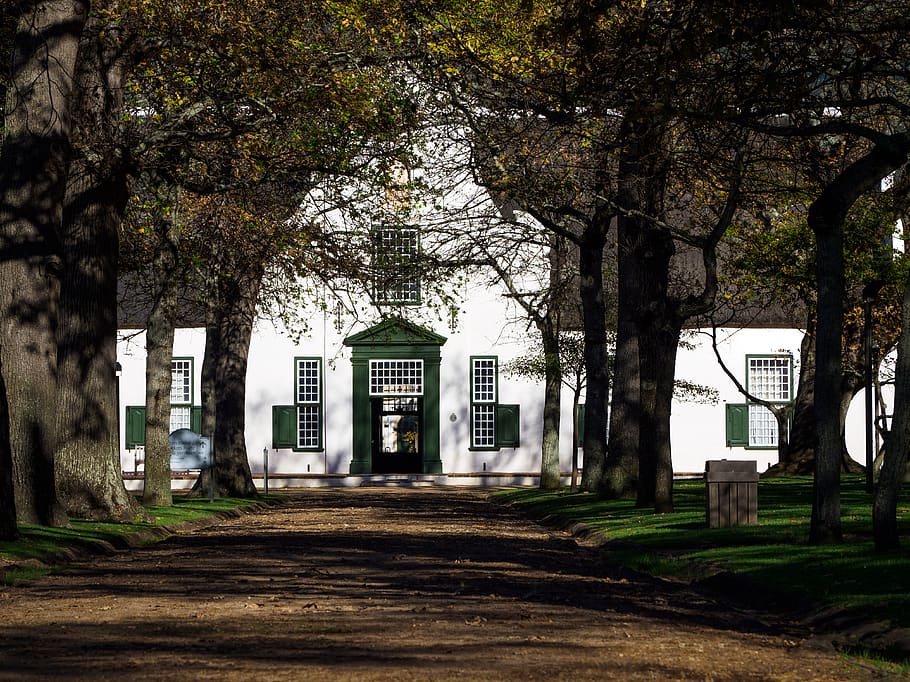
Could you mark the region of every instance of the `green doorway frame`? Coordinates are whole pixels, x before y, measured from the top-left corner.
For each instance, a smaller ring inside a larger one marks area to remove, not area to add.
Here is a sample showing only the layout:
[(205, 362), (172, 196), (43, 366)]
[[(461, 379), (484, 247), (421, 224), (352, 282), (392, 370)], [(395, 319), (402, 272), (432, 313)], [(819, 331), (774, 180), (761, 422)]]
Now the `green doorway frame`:
[(439, 403), (441, 347), (447, 339), (425, 328), (400, 318), (390, 318), (374, 326), (346, 338), (343, 344), (351, 349), (352, 377), (352, 457), (350, 468), (350, 475), (362, 475), (374, 473), (373, 468), (372, 398), (378, 397), (370, 393), (370, 360), (421, 360), (423, 369), (422, 413), (421, 417), (423, 429), (420, 470), (412, 473), (442, 474), (442, 465), (440, 454), (440, 407)]

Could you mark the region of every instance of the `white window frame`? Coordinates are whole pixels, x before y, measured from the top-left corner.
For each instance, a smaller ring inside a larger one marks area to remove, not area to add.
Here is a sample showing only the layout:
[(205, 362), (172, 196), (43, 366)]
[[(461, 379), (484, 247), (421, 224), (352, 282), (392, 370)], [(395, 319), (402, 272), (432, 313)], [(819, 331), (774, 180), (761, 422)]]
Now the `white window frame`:
[(394, 359), (377, 359), (369, 361), (369, 397), (396, 396), (423, 396), (425, 383), (423, 359), (396, 358)]
[[(767, 355), (747, 355), (746, 360), (746, 387), (748, 393), (762, 400), (776, 404), (787, 404), (793, 400), (793, 357), (789, 354), (769, 354)], [(749, 439), (748, 448), (757, 449), (772, 449), (778, 447), (778, 428), (775, 416), (767, 407), (750, 401), (748, 405), (749, 425)]]
[(498, 358), (494, 356), (470, 356), (470, 363), (471, 442), (470, 446), (472, 450), (496, 450), (496, 407), (498, 399)]
[(169, 432), (172, 433), (179, 429), (192, 429), (192, 410), (194, 399), (194, 357), (174, 357), (171, 361), (171, 381), (169, 427)]
[(296, 357), (295, 362), (295, 404), (297, 408), (296, 450), (305, 451), (321, 451), (323, 447), (323, 403), (324, 399), (322, 361), (322, 357)]

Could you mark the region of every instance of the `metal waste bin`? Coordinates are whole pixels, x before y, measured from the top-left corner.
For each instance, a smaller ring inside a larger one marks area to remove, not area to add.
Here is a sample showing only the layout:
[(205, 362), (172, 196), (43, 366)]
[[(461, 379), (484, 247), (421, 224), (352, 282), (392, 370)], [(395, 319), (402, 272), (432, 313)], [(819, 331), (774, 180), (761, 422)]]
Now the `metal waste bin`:
[(739, 461), (715, 460), (706, 462), (705, 472), (706, 494), (706, 510), (708, 528), (727, 527), (757, 523), (757, 513), (758, 475), (756, 461)]

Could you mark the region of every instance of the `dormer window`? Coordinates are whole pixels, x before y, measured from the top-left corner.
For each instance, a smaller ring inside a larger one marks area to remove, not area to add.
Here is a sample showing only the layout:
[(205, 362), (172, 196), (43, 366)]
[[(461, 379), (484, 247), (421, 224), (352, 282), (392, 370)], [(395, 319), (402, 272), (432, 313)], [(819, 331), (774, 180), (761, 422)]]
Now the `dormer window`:
[(374, 293), (376, 302), (382, 304), (415, 305), (420, 303), (420, 277), (418, 260), (419, 254), (419, 231), (414, 227), (382, 227), (374, 230)]

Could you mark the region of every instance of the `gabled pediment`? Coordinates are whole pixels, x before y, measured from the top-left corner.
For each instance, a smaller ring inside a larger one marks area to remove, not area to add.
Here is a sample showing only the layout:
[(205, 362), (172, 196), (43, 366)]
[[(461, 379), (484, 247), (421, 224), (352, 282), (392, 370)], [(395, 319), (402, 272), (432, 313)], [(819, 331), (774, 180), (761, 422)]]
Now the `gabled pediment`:
[(441, 346), (446, 342), (446, 338), (430, 330), (400, 318), (390, 318), (372, 327), (347, 337), (343, 342), (345, 346), (354, 347), (358, 346), (401, 345), (424, 345)]

